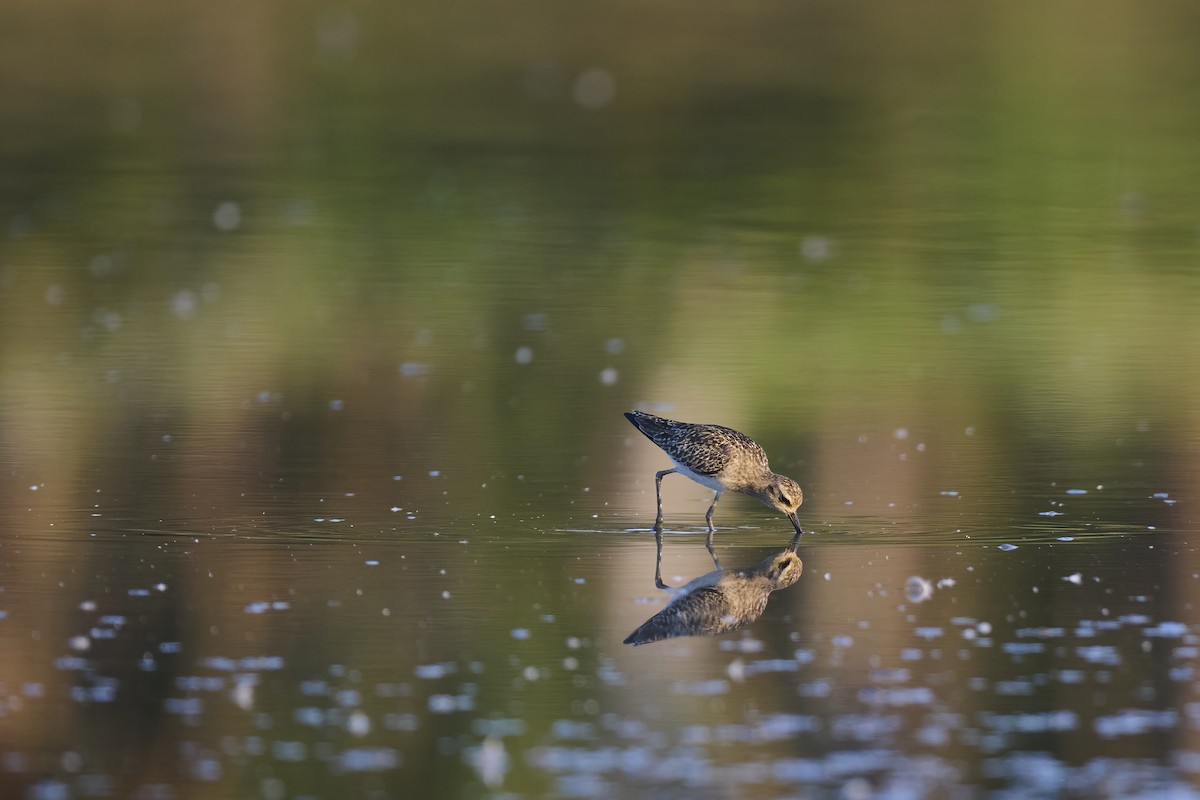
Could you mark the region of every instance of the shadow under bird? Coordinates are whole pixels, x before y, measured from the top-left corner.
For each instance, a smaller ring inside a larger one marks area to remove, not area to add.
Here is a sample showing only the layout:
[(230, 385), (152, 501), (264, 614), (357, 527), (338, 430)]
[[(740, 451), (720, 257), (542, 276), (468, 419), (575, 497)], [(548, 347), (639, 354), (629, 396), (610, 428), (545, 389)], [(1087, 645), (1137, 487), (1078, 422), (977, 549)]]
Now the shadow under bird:
[(705, 517), (708, 529), (707, 547), (714, 559), (712, 514), (723, 492), (732, 491), (756, 497), (766, 505), (784, 514), (794, 524), (797, 540), (803, 532), (796, 512), (803, 501), (803, 492), (795, 480), (771, 471), (765, 451), (756, 442), (738, 431), (720, 425), (688, 423), (666, 419), (640, 411), (624, 413), (628, 420), (670, 457), (676, 467), (656, 472), (657, 515), (654, 529), (661, 531), (663, 520), (661, 492), (661, 481), (666, 474), (679, 473), (714, 491), (715, 495)]
[[(751, 624), (763, 615), (770, 593), (794, 584), (802, 574), (803, 563), (792, 546), (745, 570), (728, 570), (718, 569), (699, 577), (677, 590), (678, 594), (659, 612), (644, 623), (624, 640), (625, 644), (639, 645), (682, 636), (717, 635), (737, 630)], [(668, 588), (662, 584), (660, 574), (656, 568), (656, 584), (661, 588)], [(661, 534), (658, 535), (659, 559), (661, 564)]]

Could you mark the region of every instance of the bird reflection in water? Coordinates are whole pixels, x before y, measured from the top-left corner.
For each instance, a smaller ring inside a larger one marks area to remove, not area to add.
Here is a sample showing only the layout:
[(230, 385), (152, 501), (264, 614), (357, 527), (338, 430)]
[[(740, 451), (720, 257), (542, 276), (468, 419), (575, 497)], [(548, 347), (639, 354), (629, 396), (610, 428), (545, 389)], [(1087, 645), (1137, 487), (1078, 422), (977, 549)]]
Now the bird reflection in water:
[(794, 584), (802, 574), (803, 564), (796, 551), (800, 536), (796, 535), (789, 547), (765, 559), (753, 567), (741, 570), (717, 569), (693, 580), (682, 587), (671, 589), (661, 580), (662, 534), (656, 531), (657, 548), (655, 582), (660, 589), (674, 590), (675, 595), (664, 608), (627, 637), (623, 643), (638, 645), (681, 636), (718, 635), (743, 628), (761, 617), (771, 593)]

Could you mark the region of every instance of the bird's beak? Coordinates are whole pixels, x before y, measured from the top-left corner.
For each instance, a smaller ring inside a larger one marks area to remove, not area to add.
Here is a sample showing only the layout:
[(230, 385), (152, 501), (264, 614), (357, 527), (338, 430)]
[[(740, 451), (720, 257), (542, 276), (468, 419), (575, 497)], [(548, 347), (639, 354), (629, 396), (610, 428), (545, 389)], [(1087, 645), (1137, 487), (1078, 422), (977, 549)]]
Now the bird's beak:
[(795, 550), (799, 545), (801, 537), (804, 532), (799, 522), (797, 512), (793, 512), (787, 515), (794, 526), (796, 532), (789, 549)]

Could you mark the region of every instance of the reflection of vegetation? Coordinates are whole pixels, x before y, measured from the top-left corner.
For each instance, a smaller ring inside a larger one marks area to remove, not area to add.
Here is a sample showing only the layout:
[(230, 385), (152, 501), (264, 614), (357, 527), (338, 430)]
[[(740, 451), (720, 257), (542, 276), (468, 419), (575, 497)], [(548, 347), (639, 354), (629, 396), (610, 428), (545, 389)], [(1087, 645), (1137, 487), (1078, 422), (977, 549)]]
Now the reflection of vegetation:
[[(553, 10), (531, 1), (526, 15), (475, 8), (470, 27), (442, 6), (350, 13), (291, 6), (255, 11), (144, 7), (86, 21), (98, 35), (77, 41), (42, 4), (23, 3), (0, 51), (11, 75), (25, 59), (45, 63), (37, 82), (8, 81), (0, 91), (0, 157), (5, 165), (0, 214), (9, 223), (0, 304), (5, 333), (0, 389), (13, 448), (35, 465), (52, 452), (71, 463), (58, 442), (88, 443), (149, 414), (207, 433), (187, 445), (222, 461), (248, 433), (291, 454), (316, 446), (341, 463), (437, 462), (484, 477), (532, 450), (550, 474), (581, 469), (581, 454), (600, 450), (590, 424), (649, 396), (680, 401), (717, 382), (776, 435), (814, 440), (843, 424), (882, 430), (950, 420), (1007, 444), (1028, 435), (1089, 458), (1142, 423), (1194, 427), (1195, 289), (1197, 180), (1188, 170), (1200, 110), (1188, 100), (1200, 63), (1175, 3), (1030, 26), (1024, 7), (931, 7), (918, 26), (911, 10), (819, 4), (800, 10), (760, 2), (707, 17), (608, 4), (602, 26), (563, 25)], [(571, 81), (594, 64), (616, 77), (615, 102), (594, 112), (574, 103)], [(215, 231), (212, 210), (230, 200), (242, 209), (237, 231)], [(605, 366), (620, 368), (615, 388), (596, 381)], [(511, 355), (525, 345), (536, 358), (518, 368)], [(626, 343), (619, 356), (604, 351), (613, 337)], [(370, 449), (351, 435), (377, 430)], [(667, 364), (673, 389), (657, 388)], [(522, 325), (532, 312), (547, 325)]]

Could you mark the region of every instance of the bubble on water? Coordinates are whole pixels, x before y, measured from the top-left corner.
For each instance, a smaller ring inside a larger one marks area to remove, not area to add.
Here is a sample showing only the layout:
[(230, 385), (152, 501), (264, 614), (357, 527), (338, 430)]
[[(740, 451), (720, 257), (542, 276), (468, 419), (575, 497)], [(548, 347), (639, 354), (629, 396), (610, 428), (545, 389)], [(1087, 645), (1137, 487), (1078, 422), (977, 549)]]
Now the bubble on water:
[(313, 224), (316, 216), (315, 207), (312, 201), (304, 198), (297, 198), (286, 202), (280, 209), (279, 214), (282, 224), (291, 227), (307, 227)]
[(1061, 536), (1056, 538), (1058, 541), (1069, 542), (1074, 541), (1076, 537), (1070, 536)]
[(522, 327), (526, 330), (532, 332), (543, 332), (547, 330), (548, 326), (548, 315), (541, 312), (526, 313), (522, 318)]
[(512, 638), (520, 640), (524, 640), (530, 638), (530, 630), (523, 628), (516, 628), (511, 631)]
[(933, 586), (930, 581), (919, 576), (911, 576), (906, 580), (905, 587), (905, 595), (909, 602), (919, 603), (931, 599), (933, 595)]
[(1093, 723), (1096, 733), (1103, 738), (1113, 738), (1121, 736), (1139, 736), (1155, 730), (1169, 730), (1177, 727), (1179, 712), (1175, 709), (1154, 710), (1148, 709), (1125, 709), (1115, 714), (1095, 718)]
[(1065, 494), (1072, 495), (1084, 495), (1088, 494), (1088, 490), (1084, 489), (1067, 489)]
[(1081, 585), (1083, 581), (1082, 573), (1076, 572), (1062, 578), (1063, 580), (1077, 585)]
[(231, 231), (235, 230), (240, 226), (241, 220), (241, 209), (237, 202), (230, 201), (226, 201), (217, 205), (212, 216), (213, 223), (216, 228), (221, 231)]
[(232, 691), (232, 697), (235, 704), (242, 710), (247, 711), (252, 709), (254, 705), (255, 695), (255, 685), (253, 681), (248, 679), (243, 679), (236, 682)]
[(32, 800), (69, 800), (76, 796), (70, 785), (53, 779), (46, 779), (38, 782), (29, 787), (26, 796)]
[(603, 385), (610, 386), (616, 384), (619, 379), (619, 372), (614, 368), (610, 367), (602, 370), (600, 374), (600, 381)]
[(1175, 621), (1163, 621), (1152, 627), (1143, 629), (1143, 635), (1151, 637), (1180, 638), (1186, 636), (1189, 632), (1189, 627), (1186, 623)]
[(576, 80), (573, 87), (573, 97), (580, 106), (590, 110), (597, 110), (607, 105), (613, 101), (616, 89), (615, 80), (608, 71), (598, 68), (593, 68), (582, 73)]
[(344, 402), (340, 399), (334, 399), (329, 402), (328, 406), (331, 411), (338, 412), (343, 410), (344, 406)]
[(430, 711), (434, 713), (451, 713), (457, 709), (458, 704), (454, 696), (442, 694), (433, 694), (428, 699), (428, 706)]
[(198, 299), (196, 293), (189, 289), (184, 289), (176, 293), (171, 300), (171, 309), (174, 316), (180, 319), (191, 319), (196, 315), (198, 304)]
[(607, 354), (615, 356), (623, 353), (625, 344), (622, 338), (610, 338), (605, 343), (605, 351)]
[(123, 316), (118, 312), (109, 310), (100, 306), (92, 312), (92, 320), (108, 332), (111, 333), (115, 332), (121, 328), (123, 323)]
[(953, 490), (946, 490), (939, 493), (942, 496), (953, 497), (957, 497), (961, 494), (957, 491)]
[(279, 761), (292, 762), (301, 762), (307, 759), (307, 744), (301, 741), (293, 741), (277, 740), (272, 743), (272, 752), (275, 759)]
[(370, 733), (372, 727), (370, 719), (366, 713), (360, 710), (356, 710), (347, 717), (345, 728), (351, 735), (359, 737), (365, 736)]
[(834, 253), (834, 243), (829, 237), (818, 235), (804, 237), (800, 244), (800, 253), (805, 260), (812, 262), (822, 262), (831, 258)]
[(495, 736), (488, 735), (479, 747), (469, 752), (468, 757), (471, 764), (479, 775), (484, 784), (491, 789), (496, 789), (502, 784), (509, 767), (510, 759), (501, 739)]
[(68, 643), (70, 648), (78, 652), (84, 652), (90, 649), (91, 645), (91, 640), (86, 636), (79, 635), (71, 638)]
[(532, 363), (534, 356), (532, 348), (525, 346), (521, 346), (515, 351), (514, 358), (517, 364), (526, 365)]
[(987, 303), (980, 303), (969, 306), (967, 310), (967, 316), (972, 322), (981, 323), (985, 323), (995, 320), (998, 315), (998, 309), (995, 305)]
[(417, 377), (428, 373), (428, 365), (418, 362), (405, 362), (399, 365), (399, 371), (402, 376), (408, 378)]
[(1019, 546), (1008, 543), (997, 545), (997, 549), (1004, 551), (1010, 551), (1018, 549)]
[(908, 429), (904, 428), (897, 428), (893, 433), (894, 438), (898, 440), (903, 440), (907, 439), (909, 434)]

